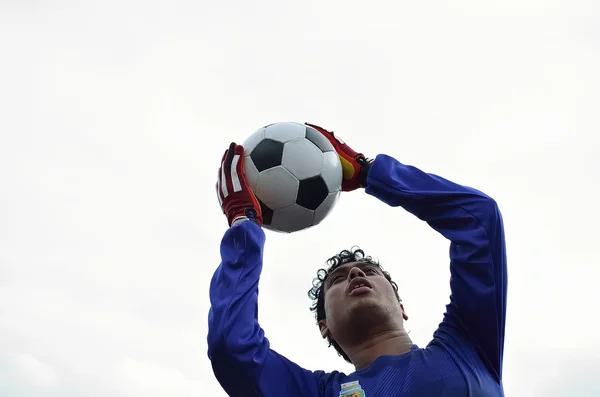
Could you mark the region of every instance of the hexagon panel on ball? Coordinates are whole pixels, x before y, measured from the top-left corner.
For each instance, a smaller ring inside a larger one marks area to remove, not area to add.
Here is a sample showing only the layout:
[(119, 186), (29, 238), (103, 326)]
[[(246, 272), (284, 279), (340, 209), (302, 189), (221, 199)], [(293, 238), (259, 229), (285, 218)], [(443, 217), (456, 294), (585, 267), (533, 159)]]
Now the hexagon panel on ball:
[(327, 186), (329, 192), (341, 191), (341, 187), (343, 175), (343, 172), (340, 160), (336, 151), (329, 152), (323, 153), (323, 164), (322, 168), (321, 175)]
[(266, 228), (276, 231), (287, 233), (295, 232), (309, 228), (313, 225), (314, 211), (306, 209), (297, 204), (294, 204), (285, 208), (274, 211), (271, 224)]
[(329, 152), (334, 152), (335, 149), (329, 140), (323, 136), (323, 134), (313, 128), (309, 126), (305, 126), (306, 128), (306, 139), (313, 143), (316, 146), (324, 153)]
[(271, 209), (259, 199), (257, 198), (258, 201), (261, 208), (262, 215), (263, 219), (263, 226), (269, 229), (270, 224), (271, 226), (274, 211)]
[(274, 211), (291, 205), (295, 203), (298, 194), (299, 182), (288, 170), (281, 166), (278, 166), (259, 173), (257, 185), (255, 191), (257, 198)]
[(253, 162), (250, 156), (244, 158), (244, 172), (248, 185), (252, 191), (256, 193), (256, 187), (258, 182), (259, 172)]
[(323, 166), (323, 154), (318, 147), (306, 139), (295, 140), (284, 144), (282, 159), (282, 165), (300, 180), (310, 178), (320, 174)]
[(304, 124), (293, 122), (278, 122), (265, 127), (265, 138), (277, 141), (284, 143), (295, 140), (301, 139), (305, 137), (306, 131)]
[(321, 204), (315, 211), (313, 223), (315, 225), (319, 224), (330, 214), (337, 203), (341, 194), (341, 190), (329, 194)]
[(242, 145), (244, 148), (244, 152), (245, 156), (249, 156), (254, 149), (264, 138), (265, 131), (265, 127), (263, 127), (256, 131), (247, 138)]

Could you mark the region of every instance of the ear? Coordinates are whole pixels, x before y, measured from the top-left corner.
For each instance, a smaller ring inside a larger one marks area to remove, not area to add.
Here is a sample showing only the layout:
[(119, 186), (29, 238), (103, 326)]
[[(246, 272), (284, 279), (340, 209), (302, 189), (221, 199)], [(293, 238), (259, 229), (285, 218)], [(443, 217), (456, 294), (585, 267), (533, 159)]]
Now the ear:
[(331, 336), (330, 333), (330, 332), (327, 326), (326, 320), (320, 320), (318, 323), (322, 338), (325, 339), (329, 336)]
[(408, 320), (408, 317), (404, 308), (403, 304), (400, 304), (400, 307), (402, 311), (403, 318), (405, 321)]

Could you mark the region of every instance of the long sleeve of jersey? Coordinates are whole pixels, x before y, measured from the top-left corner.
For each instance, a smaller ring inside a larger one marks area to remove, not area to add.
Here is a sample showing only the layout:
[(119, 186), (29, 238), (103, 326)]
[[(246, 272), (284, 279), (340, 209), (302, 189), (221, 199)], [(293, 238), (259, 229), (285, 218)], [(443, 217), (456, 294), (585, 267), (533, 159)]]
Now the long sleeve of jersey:
[(321, 373), (308, 371), (302, 368), (271, 349), (257, 318), (258, 283), (262, 268), (262, 260), (265, 237), (263, 229), (248, 220), (230, 228), (224, 235), (221, 245), (221, 255), (222, 261), (211, 280), (210, 289), (211, 308), (209, 312), (208, 352), (215, 376), (228, 395), (244, 397), (316, 396), (320, 395), (318, 381)]
[(451, 333), (460, 333), (474, 345), (485, 364), (499, 381), (502, 376), (502, 369), (506, 308), (507, 278), (505, 243), (502, 218), (495, 201), (480, 191), (451, 182), (438, 176), (426, 173), (414, 167), (403, 164), (388, 155), (378, 155), (368, 175), (366, 192), (391, 206), (399, 206), (426, 222), (450, 241), (450, 278), (451, 296), (444, 319), (434, 337), (444, 338)]

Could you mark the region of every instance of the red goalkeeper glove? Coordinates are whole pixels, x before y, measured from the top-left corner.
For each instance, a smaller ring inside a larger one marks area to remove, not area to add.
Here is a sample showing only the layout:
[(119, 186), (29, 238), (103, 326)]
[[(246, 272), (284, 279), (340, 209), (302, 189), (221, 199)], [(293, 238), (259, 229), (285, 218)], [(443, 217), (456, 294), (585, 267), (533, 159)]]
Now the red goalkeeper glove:
[(357, 153), (352, 149), (341, 139), (335, 136), (333, 131), (328, 131), (321, 127), (308, 123), (304, 124), (316, 130), (329, 140), (337, 153), (341, 163), (343, 171), (342, 191), (352, 191), (357, 189), (366, 187), (366, 181), (368, 172), (371, 166), (372, 160), (367, 159), (362, 153)]
[(244, 171), (244, 163), (245, 159), (243, 147), (232, 141), (228, 150), (224, 153), (218, 175), (218, 180), (216, 186), (218, 199), (224, 214), (226, 215), (230, 227), (238, 220), (247, 219), (254, 222), (262, 227), (263, 222), (261, 208), (257, 199), (247, 183)]

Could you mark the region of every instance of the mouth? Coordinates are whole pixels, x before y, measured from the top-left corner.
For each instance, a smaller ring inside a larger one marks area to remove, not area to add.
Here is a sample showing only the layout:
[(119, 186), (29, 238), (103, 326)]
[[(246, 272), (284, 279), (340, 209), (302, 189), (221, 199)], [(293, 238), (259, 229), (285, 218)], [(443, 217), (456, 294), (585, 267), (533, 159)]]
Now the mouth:
[(369, 292), (372, 288), (372, 284), (365, 278), (359, 277), (355, 277), (350, 283), (347, 290), (348, 294), (352, 296), (361, 294)]

